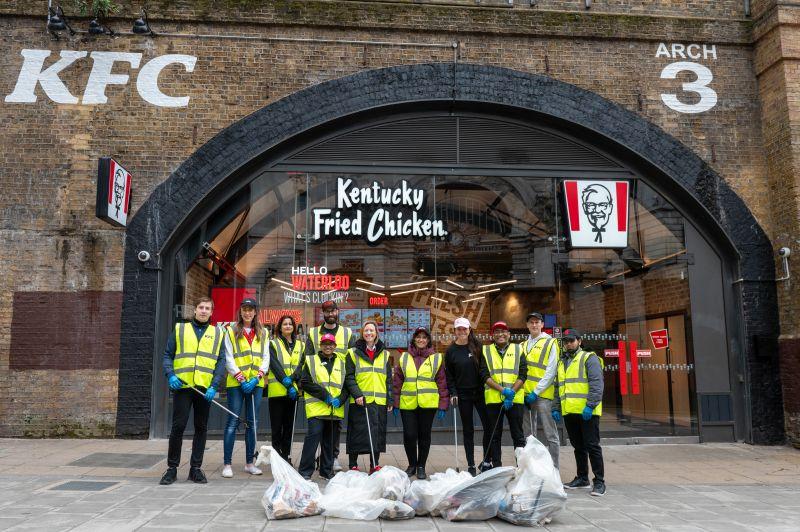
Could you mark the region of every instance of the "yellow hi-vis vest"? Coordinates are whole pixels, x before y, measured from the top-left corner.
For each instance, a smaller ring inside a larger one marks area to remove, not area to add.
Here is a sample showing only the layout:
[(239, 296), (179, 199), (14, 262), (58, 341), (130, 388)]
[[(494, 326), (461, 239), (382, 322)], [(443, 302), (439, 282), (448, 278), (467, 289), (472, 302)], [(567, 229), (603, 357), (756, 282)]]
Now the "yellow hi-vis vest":
[[(340, 359), (345, 360), (347, 355), (349, 342), (352, 335), (351, 329), (340, 325), (337, 330), (335, 337), (336, 343), (336, 347), (335, 352)], [(321, 332), (322, 327), (314, 327), (309, 330), (308, 338), (312, 343), (315, 353), (319, 353), (321, 349), (320, 344), (320, 338), (325, 332)]]
[[(349, 349), (348, 355), (353, 361), (355, 368), (355, 377), (357, 385), (364, 395), (366, 403), (375, 403), (382, 406), (387, 405), (387, 385), (386, 387), (388, 354), (385, 349), (376, 354), (372, 362), (371, 362), (356, 354), (353, 349)], [(351, 397), (348, 402), (354, 403), (355, 399)]]
[(176, 345), (176, 351), (173, 366), (174, 373), (188, 386), (197, 386), (208, 388), (212, 384), (214, 370), (220, 353), (224, 333), (222, 329), (216, 326), (208, 325), (199, 343), (192, 323), (179, 323), (175, 325)]
[[(589, 358), (597, 355), (593, 352), (587, 352), (579, 349), (570, 361), (569, 365), (565, 369), (563, 359), (559, 358), (558, 369), (559, 396), (562, 414), (581, 414), (586, 406), (589, 390), (589, 383), (586, 368), (586, 363)], [(602, 401), (593, 409), (593, 415), (602, 416)], [(603, 360), (598, 357), (602, 368), (604, 366)]]
[[(495, 343), (483, 346), (483, 355), (488, 367), (491, 378), (498, 384), (503, 387), (513, 388), (514, 383), (518, 380), (520, 361), (523, 351), (522, 347), (518, 344), (509, 344), (503, 357), (499, 354)], [(501, 392), (494, 389), (485, 384), (485, 402), (488, 404), (494, 404), (501, 403), (504, 398)], [(514, 396), (513, 403), (518, 403), (520, 404), (524, 402), (524, 393), (521, 386)]]
[[(236, 365), (245, 377), (245, 381), (257, 376), (263, 360), (268, 344), (265, 331), (263, 338), (255, 335), (251, 345), (246, 339), (243, 334), (237, 340), (234, 332), (233, 327), (227, 327), (226, 331), (232, 345), (234, 361)], [(240, 384), (233, 376), (229, 374), (226, 380), (226, 387), (229, 388), (240, 386)], [(259, 379), (257, 386), (264, 388), (264, 379)]]
[[(553, 337), (543, 337), (538, 339), (530, 350), (526, 353), (527, 373), (527, 377), (524, 386), (524, 391), (526, 395), (531, 393), (535, 388), (544, 375), (550, 359), (549, 355), (553, 344), (556, 348), (556, 357), (560, 357), (560, 351), (558, 343)], [(552, 384), (538, 395), (551, 401), (554, 397), (554, 387)]]
[(293, 351), (289, 353), (284, 343), (281, 339), (277, 338), (271, 341), (275, 353), (284, 368), (284, 374), (276, 376), (271, 370), (268, 374), (268, 397), (282, 397), (287, 395), (287, 389), (282, 383), (283, 378), (293, 374), (299, 364), (301, 356), (305, 348), (305, 343), (297, 339), (294, 344)]
[[(336, 356), (330, 374), (326, 369), (321, 360), (319, 353), (306, 358), (306, 363), (313, 381), (324, 388), (328, 394), (335, 398), (340, 396), (344, 384), (345, 364), (342, 359)], [(344, 404), (335, 409), (321, 400), (304, 391), (305, 406), (306, 418), (321, 417), (331, 419), (335, 418), (342, 419), (344, 416)]]
[(439, 393), (435, 378), (442, 363), (442, 355), (438, 353), (430, 354), (417, 370), (412, 354), (405, 352), (400, 356), (398, 364), (402, 368), (404, 379), (400, 394), (400, 410), (412, 410), (418, 408), (437, 408), (439, 403)]

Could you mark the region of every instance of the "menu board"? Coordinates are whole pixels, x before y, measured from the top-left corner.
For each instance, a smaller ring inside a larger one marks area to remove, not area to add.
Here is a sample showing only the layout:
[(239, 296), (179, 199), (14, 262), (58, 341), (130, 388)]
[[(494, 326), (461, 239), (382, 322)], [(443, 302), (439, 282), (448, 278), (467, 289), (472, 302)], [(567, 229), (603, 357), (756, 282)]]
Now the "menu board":
[[(362, 309), (362, 324), (368, 321), (372, 321), (377, 323), (378, 327), (378, 334), (379, 338), (383, 338), (385, 330), (384, 321), (384, 309)], [(360, 326), (359, 329), (360, 332)]]
[(353, 329), (355, 331), (359, 331), (362, 324), (362, 309), (341, 309), (339, 312), (339, 321), (340, 325)]
[(408, 332), (409, 342), (414, 331), (419, 328), (424, 328), (430, 332), (430, 311), (427, 309), (408, 309)]
[(385, 316), (386, 331), (384, 337), (384, 342), (388, 348), (403, 348), (407, 346), (408, 334), (408, 311), (405, 309), (385, 309)]

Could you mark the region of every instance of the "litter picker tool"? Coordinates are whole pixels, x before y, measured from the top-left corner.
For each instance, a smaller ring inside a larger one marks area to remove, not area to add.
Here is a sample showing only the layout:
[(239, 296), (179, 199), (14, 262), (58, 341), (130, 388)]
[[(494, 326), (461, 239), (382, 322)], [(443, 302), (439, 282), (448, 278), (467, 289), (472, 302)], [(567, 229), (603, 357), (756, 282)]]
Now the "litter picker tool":
[(501, 409), (498, 415), (497, 420), (493, 429), (490, 437), (488, 441), (489, 443), (488, 447), (481, 462), (482, 464), (486, 464), (486, 459), (491, 452), (492, 448), (492, 442), (497, 429), (503, 417), (503, 413)]
[(372, 462), (373, 468), (375, 468), (379, 465), (376, 463), (374, 451), (373, 442), (371, 431), (368, 408), (367, 407), (368, 404), (365, 397), (364, 402), (364, 409), (367, 422), (368, 435)]
[(535, 438), (534, 430), (534, 427), (532, 419), (533, 419), (532, 412), (532, 407), (533, 405), (532, 404), (530, 409), (529, 407), (529, 420), (531, 428), (531, 436), (532, 434)]
[(456, 468), (455, 468), (457, 473), (460, 472), (459, 464), (458, 459), (458, 454), (457, 431), (457, 427), (458, 407), (454, 406), (453, 414), (454, 424), (454, 449)]
[(299, 397), (295, 402), (294, 409), (294, 413), (292, 426), (291, 437), (289, 444), (289, 463), (292, 464), (292, 459), (293, 451), (292, 449), (294, 440), (296, 421), (297, 411), (297, 407), (300, 399)]
[[(214, 399), (212, 399), (211, 402), (244, 424), (245, 428), (249, 428), (249, 423)], [(202, 392), (196, 388), (192, 386), (189, 387), (199, 394), (205, 397), (205, 393)]]

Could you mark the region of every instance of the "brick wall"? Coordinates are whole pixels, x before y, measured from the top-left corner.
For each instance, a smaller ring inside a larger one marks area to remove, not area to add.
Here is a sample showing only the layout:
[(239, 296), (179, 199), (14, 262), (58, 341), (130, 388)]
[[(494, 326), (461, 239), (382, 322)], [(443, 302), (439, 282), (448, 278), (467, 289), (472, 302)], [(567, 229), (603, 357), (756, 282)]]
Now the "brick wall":
[[(162, 54), (189, 54), (199, 58), (192, 74), (174, 66), (162, 71), (158, 84), (166, 93), (191, 96), (189, 107), (172, 109), (155, 107), (142, 100), (135, 87), (139, 70), (130, 71), (131, 83), (106, 88), (109, 101), (103, 105), (55, 105), (37, 88), (38, 102), (29, 104), (0, 103), (4, 134), (0, 146), (0, 255), (7, 266), (0, 273), (0, 370), (10, 367), (14, 294), (21, 292), (120, 292), (123, 281), (123, 233), (94, 218), (94, 176), (97, 157), (113, 155), (134, 172), (133, 212), (183, 161), (224, 128), (259, 109), (301, 89), (364, 70), (396, 65), (451, 61), (453, 49), (403, 45), (292, 42), (161, 36), (155, 39), (125, 35), (115, 39), (82, 35), (55, 42), (45, 33), (41, 6), (15, 0), (0, 5), (0, 25), (5, 53), (0, 59), (0, 95), (11, 94), (22, 64), (21, 49), (50, 49), (56, 55), (60, 50), (141, 52), (142, 64)], [(742, 197), (768, 235), (797, 234), (773, 222), (774, 193), (790, 174), (775, 167), (786, 148), (764, 144), (772, 135), (766, 115), (774, 110), (779, 118), (788, 113), (785, 95), (790, 89), (780, 75), (752, 75), (762, 56), (752, 54), (753, 23), (742, 20), (741, 2), (614, 1), (598, 2), (587, 12), (579, 1), (544, 1), (531, 8), (519, 4), (513, 9), (365, 2), (277, 2), (234, 10), (211, 2), (164, 3), (150, 11), (155, 31), (342, 40), (447, 44), (458, 40), (460, 61), (547, 75), (597, 93), (656, 124), (697, 153)], [(660, 42), (688, 44), (694, 42), (716, 45), (716, 59), (698, 60), (712, 70), (720, 103), (709, 112), (693, 115), (676, 113), (663, 104), (660, 97), (693, 77), (682, 73), (677, 81), (661, 79), (660, 71), (675, 59), (655, 56)], [(93, 62), (84, 58), (63, 71), (61, 78), (72, 95), (82, 96)], [(0, 404), (32, 383), (24, 369), (18, 381), (0, 371)], [(109, 374), (81, 372), (80, 386), (116, 387), (112, 369)], [(109, 20), (114, 28), (127, 30), (139, 3), (124, 1), (121, 16)], [(1, 413), (8, 434), (25, 434), (22, 416), (10, 409)], [(784, 322), (791, 325), (797, 289), (782, 296)], [(103, 419), (108, 407), (83, 401), (85, 416)], [(47, 421), (39, 421), (41, 434), (48, 433)], [(32, 419), (46, 419), (47, 406)], [(64, 400), (76, 392), (64, 385)], [(87, 20), (76, 20), (76, 27), (85, 28)], [(113, 71), (130, 72), (122, 63)], [(153, 347), (144, 342), (139, 348), (146, 352)], [(148, 231), (159, 232), (156, 219)]]

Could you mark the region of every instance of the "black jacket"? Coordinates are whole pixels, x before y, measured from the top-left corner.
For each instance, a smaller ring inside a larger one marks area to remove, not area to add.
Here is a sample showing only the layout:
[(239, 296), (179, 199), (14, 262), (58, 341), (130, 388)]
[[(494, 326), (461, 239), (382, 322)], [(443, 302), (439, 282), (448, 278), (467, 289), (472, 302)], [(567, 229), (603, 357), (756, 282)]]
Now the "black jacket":
[[(374, 452), (379, 453), (386, 452), (387, 415), (387, 407), (391, 405), (392, 381), (391, 366), (387, 355), (386, 360), (386, 368), (387, 403), (385, 407), (375, 403), (367, 404), (363, 407), (353, 404), (349, 405), (348, 414), (346, 447), (348, 453), (359, 454), (366, 454), (370, 452), (370, 432)], [(355, 370), (355, 364), (349, 354), (346, 363), (346, 388), (350, 396), (356, 398), (364, 395), (356, 383)], [(354, 354), (365, 361), (371, 362), (366, 352), (366, 342), (360, 338), (352, 349)], [(379, 340), (376, 346), (376, 355), (385, 349), (383, 342)], [(366, 417), (369, 416), (370, 421), (368, 426)]]
[[(360, 397), (364, 395), (356, 383), (355, 371), (356, 367), (352, 358), (348, 355), (346, 362), (346, 368), (345, 385), (350, 396), (354, 398)], [(390, 404), (392, 389), (392, 374), (390, 362), (387, 351), (385, 365), (386, 373), (387, 405)], [(356, 343), (352, 350), (355, 355), (365, 361), (371, 363), (370, 359), (366, 353), (366, 342), (360, 338)], [(383, 342), (379, 339), (376, 345), (376, 355), (385, 349)]]

